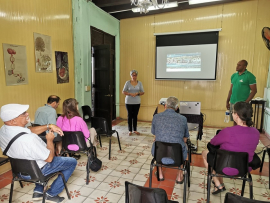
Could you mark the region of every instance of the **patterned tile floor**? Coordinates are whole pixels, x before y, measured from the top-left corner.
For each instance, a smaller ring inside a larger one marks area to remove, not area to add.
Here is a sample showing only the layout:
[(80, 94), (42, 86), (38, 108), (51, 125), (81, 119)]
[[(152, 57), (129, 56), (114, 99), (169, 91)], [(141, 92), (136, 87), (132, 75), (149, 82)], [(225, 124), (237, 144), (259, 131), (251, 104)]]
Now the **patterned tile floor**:
[[(66, 197), (65, 202), (74, 202), (78, 203), (85, 202), (102, 203), (100, 202), (125, 203), (125, 192), (124, 183), (127, 181), (143, 186), (148, 186), (149, 182), (149, 166), (152, 159), (151, 153), (151, 149), (153, 141), (153, 135), (151, 135), (151, 122), (138, 122), (138, 130), (142, 134), (139, 136), (133, 135), (128, 137), (127, 122), (123, 121), (112, 127), (118, 131), (121, 138), (122, 151), (119, 150), (118, 143), (116, 137), (112, 137), (112, 154), (111, 160), (108, 160), (108, 138), (102, 137), (102, 147), (97, 148), (98, 157), (102, 160), (103, 164), (102, 169), (97, 172), (91, 172), (89, 185), (85, 185), (86, 177), (86, 156), (81, 157), (73, 174), (68, 181), (68, 187), (72, 200), (68, 200), (64, 190), (60, 195)], [(191, 185), (187, 193), (187, 203), (201, 203), (206, 202), (206, 171), (203, 165), (201, 155), (197, 155), (193, 154), (191, 168)], [(159, 182), (153, 176), (153, 187), (157, 187), (165, 189), (170, 199), (182, 202), (183, 192), (183, 185), (179, 185), (175, 184), (176, 174), (176, 170), (168, 169), (163, 168), (165, 181)], [(270, 201), (270, 191), (268, 188), (268, 163), (265, 163), (262, 174), (257, 170), (253, 172), (253, 182), (254, 198), (259, 200)], [(15, 184), (13, 196), (13, 202), (19, 203), (23, 203), (42, 202), (40, 201), (32, 201), (33, 184), (24, 183), (24, 188), (20, 188), (19, 184)], [(0, 176), (0, 202), (8, 202), (10, 187), (11, 171), (5, 174)], [(241, 193), (241, 181), (230, 179), (224, 179), (225, 184), (228, 192), (239, 194)], [(199, 141), (199, 151), (205, 149), (207, 143), (214, 135), (217, 129), (204, 127), (204, 134), (201, 142)], [(226, 192), (215, 196), (211, 194), (211, 203), (223, 203)], [(196, 132), (190, 132), (191, 140), (196, 140)], [(248, 185), (246, 185), (245, 196), (249, 197)], [(258, 152), (264, 146), (260, 143), (257, 148)], [(268, 162), (268, 157), (266, 156), (266, 162)]]

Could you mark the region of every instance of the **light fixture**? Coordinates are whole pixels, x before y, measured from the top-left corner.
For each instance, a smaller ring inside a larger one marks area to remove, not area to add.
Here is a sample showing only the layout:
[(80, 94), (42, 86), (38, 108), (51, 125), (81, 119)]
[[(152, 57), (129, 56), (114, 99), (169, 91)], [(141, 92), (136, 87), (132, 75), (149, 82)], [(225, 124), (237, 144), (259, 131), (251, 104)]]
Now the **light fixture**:
[[(138, 8), (141, 14), (142, 12), (144, 13), (148, 13), (149, 9), (150, 7), (151, 9), (152, 10), (167, 8), (165, 6), (169, 3), (168, 0), (162, 0), (160, 5), (159, 3), (158, 5), (158, 0), (131, 0), (131, 5), (133, 5), (133, 4), (138, 7)], [(137, 11), (132, 11), (135, 12), (139, 12)], [(154, 9), (152, 8), (153, 6), (154, 8)]]
[(220, 0), (187, 0), (189, 1), (189, 5), (198, 4), (204, 3), (208, 3), (216, 1), (222, 1)]
[[(173, 2), (170, 2), (164, 5), (166, 6), (162, 7), (162, 4), (159, 4), (160, 7), (150, 6), (147, 8), (147, 11), (147, 12), (146, 12), (143, 11), (145, 13), (147, 13), (149, 11), (153, 10), (157, 10), (161, 8), (161, 7), (164, 8), (169, 8), (178, 7), (178, 5), (177, 1)], [(141, 12), (142, 14), (142, 11), (143, 10), (139, 7), (135, 8), (132, 8), (132, 11), (135, 12)]]

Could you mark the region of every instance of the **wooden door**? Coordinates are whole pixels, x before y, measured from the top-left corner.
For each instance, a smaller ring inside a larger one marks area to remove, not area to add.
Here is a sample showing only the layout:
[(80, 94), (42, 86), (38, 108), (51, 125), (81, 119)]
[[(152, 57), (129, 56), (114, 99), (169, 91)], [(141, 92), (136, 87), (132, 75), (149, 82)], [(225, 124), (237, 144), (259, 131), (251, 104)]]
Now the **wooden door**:
[(114, 61), (111, 56), (112, 56), (110, 45), (98, 45), (93, 47), (94, 49), (94, 55), (93, 53), (94, 61), (94, 82), (92, 86), (93, 91), (94, 95), (94, 105), (95, 103), (94, 113), (95, 117), (101, 117), (106, 118), (109, 127), (111, 128), (112, 124), (113, 114), (113, 104), (116, 102), (113, 102), (114, 95), (113, 88), (113, 79), (112, 75), (113, 69), (113, 61)]

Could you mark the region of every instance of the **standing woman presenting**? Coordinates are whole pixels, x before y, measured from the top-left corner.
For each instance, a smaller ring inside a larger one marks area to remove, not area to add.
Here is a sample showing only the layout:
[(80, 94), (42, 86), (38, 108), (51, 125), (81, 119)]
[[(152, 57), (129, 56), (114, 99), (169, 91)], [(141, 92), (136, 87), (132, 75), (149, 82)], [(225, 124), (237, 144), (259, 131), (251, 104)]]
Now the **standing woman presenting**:
[(133, 125), (134, 133), (138, 135), (141, 133), (137, 132), (137, 116), (139, 111), (141, 100), (140, 96), (143, 95), (144, 95), (144, 91), (142, 83), (139, 81), (137, 79), (138, 72), (135, 70), (131, 70), (130, 72), (131, 78), (132, 79), (126, 82), (124, 87), (122, 93), (126, 95), (125, 100), (126, 107), (128, 114), (128, 121), (129, 135), (133, 134), (132, 133), (132, 123)]

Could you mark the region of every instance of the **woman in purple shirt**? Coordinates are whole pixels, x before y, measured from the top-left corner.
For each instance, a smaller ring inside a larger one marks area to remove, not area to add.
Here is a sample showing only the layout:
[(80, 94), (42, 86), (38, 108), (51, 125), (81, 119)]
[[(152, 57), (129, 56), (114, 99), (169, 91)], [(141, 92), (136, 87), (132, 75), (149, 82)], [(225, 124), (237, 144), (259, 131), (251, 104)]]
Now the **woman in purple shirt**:
[[(71, 99), (66, 99), (63, 103), (63, 113), (62, 115), (58, 117), (56, 124), (56, 125), (62, 129), (62, 131), (79, 131), (83, 132), (87, 146), (89, 147), (90, 145), (88, 138), (90, 137), (90, 133), (88, 129), (87, 125), (83, 119), (81, 117), (78, 110), (78, 102), (73, 98), (69, 98)], [(78, 150), (78, 146), (76, 145), (69, 145), (68, 148), (75, 151)]]
[[(215, 137), (211, 139), (210, 144), (221, 147), (219, 149), (237, 152), (247, 152), (249, 155), (249, 162), (253, 161), (254, 152), (256, 148), (259, 141), (260, 134), (256, 128), (252, 127), (253, 123), (251, 118), (253, 113), (252, 106), (245, 102), (237, 102), (234, 106), (234, 108), (232, 113), (233, 119), (237, 125), (232, 127), (228, 127), (220, 131)], [(215, 189), (212, 194), (217, 194), (226, 190), (222, 178), (218, 177), (212, 177), (215, 185)], [(213, 161), (214, 155), (207, 150), (204, 150), (202, 153), (203, 158), (205, 167), (208, 168), (208, 164), (213, 165)], [(226, 168), (222, 171), (228, 175), (235, 175), (236, 169), (230, 168)]]

